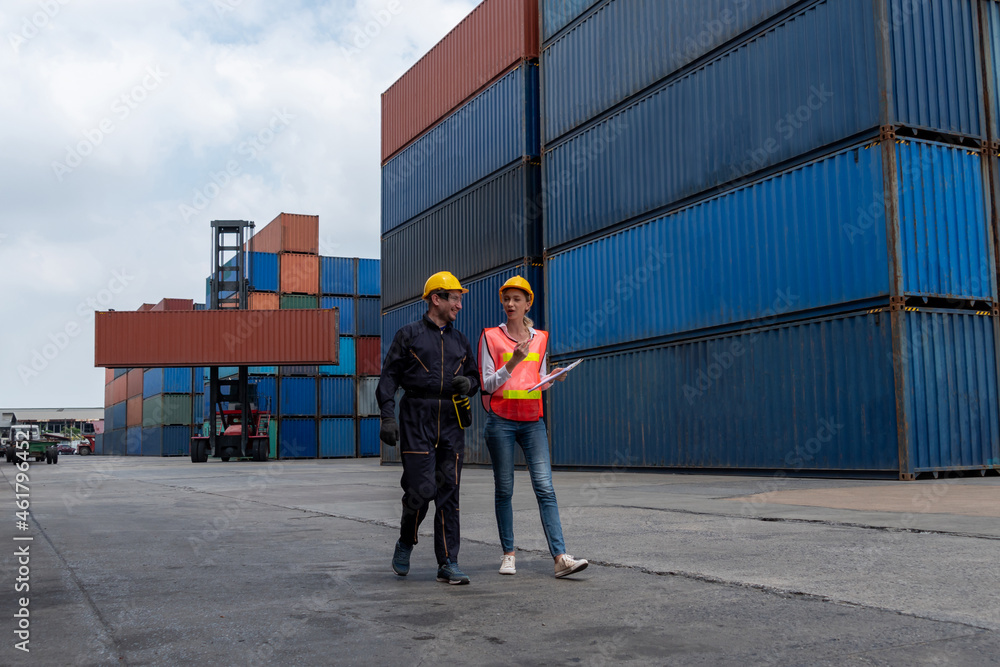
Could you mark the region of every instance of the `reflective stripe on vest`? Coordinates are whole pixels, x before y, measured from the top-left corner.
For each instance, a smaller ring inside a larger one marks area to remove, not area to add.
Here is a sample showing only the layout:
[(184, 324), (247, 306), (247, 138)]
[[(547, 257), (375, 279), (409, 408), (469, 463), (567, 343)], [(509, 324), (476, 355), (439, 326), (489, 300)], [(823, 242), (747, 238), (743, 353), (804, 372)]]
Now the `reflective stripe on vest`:
[[(482, 393), (481, 397), (486, 410), (504, 418), (516, 421), (536, 421), (542, 417), (541, 390), (527, 391), (539, 382), (541, 365), (547, 346), (548, 334), (540, 330), (536, 330), (529, 344), (529, 351), (525, 359), (516, 366), (509, 380), (493, 394)], [(498, 327), (484, 329), (479, 345), (486, 344), (495, 369), (499, 369), (511, 359), (517, 343)]]

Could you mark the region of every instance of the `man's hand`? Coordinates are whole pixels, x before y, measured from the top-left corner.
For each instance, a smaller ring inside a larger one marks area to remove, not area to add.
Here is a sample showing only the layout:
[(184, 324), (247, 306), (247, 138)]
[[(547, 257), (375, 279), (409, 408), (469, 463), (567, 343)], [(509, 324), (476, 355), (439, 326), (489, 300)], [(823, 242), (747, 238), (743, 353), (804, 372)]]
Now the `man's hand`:
[(471, 389), (472, 383), (468, 377), (460, 375), (454, 378), (451, 384), (451, 388), (454, 393), (462, 395), (467, 395)]
[(382, 420), (380, 432), (380, 440), (390, 447), (395, 447), (397, 443), (399, 435), (399, 429), (395, 418), (387, 418)]

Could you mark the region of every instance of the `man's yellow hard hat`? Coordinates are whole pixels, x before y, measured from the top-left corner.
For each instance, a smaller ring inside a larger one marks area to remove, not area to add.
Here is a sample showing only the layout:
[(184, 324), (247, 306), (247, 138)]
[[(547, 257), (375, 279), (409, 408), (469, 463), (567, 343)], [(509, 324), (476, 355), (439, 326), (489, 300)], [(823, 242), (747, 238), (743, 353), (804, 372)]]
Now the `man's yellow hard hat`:
[(529, 282), (521, 276), (515, 276), (511, 278), (500, 288), (499, 293), (502, 300), (504, 290), (511, 288), (516, 288), (522, 290), (527, 293), (529, 306), (533, 303), (534, 295)]
[(468, 292), (468, 289), (463, 288), (458, 279), (451, 273), (447, 271), (443, 271), (434, 274), (428, 278), (424, 285), (423, 298), (427, 299), (433, 292), (441, 290), (448, 291), (458, 290), (464, 294)]

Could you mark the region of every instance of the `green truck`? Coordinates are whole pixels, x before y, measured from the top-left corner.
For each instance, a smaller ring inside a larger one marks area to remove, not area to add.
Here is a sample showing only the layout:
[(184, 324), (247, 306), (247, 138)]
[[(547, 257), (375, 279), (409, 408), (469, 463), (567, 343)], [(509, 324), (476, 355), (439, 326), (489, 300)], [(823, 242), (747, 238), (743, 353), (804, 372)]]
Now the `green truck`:
[(18, 424), (10, 427), (10, 432), (5, 454), (7, 462), (15, 464), (22, 460), (32, 459), (37, 462), (44, 460), (48, 464), (58, 464), (58, 441), (44, 439), (38, 424)]

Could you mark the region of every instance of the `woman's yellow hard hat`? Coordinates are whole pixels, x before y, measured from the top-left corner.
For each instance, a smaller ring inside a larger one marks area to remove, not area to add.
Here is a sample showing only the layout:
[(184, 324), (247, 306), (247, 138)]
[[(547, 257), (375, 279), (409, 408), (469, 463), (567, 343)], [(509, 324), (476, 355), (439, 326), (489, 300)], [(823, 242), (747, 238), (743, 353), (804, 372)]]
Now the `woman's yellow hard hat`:
[(447, 271), (443, 271), (434, 274), (428, 278), (424, 285), (423, 298), (426, 299), (434, 292), (439, 290), (450, 291), (456, 290), (467, 294), (468, 289), (463, 288), (458, 279), (451, 273)]
[(533, 303), (534, 295), (529, 282), (521, 276), (515, 276), (506, 281), (499, 291), (499, 293), (502, 300), (504, 290), (511, 288), (516, 288), (522, 290), (528, 294), (528, 301), (529, 305)]

